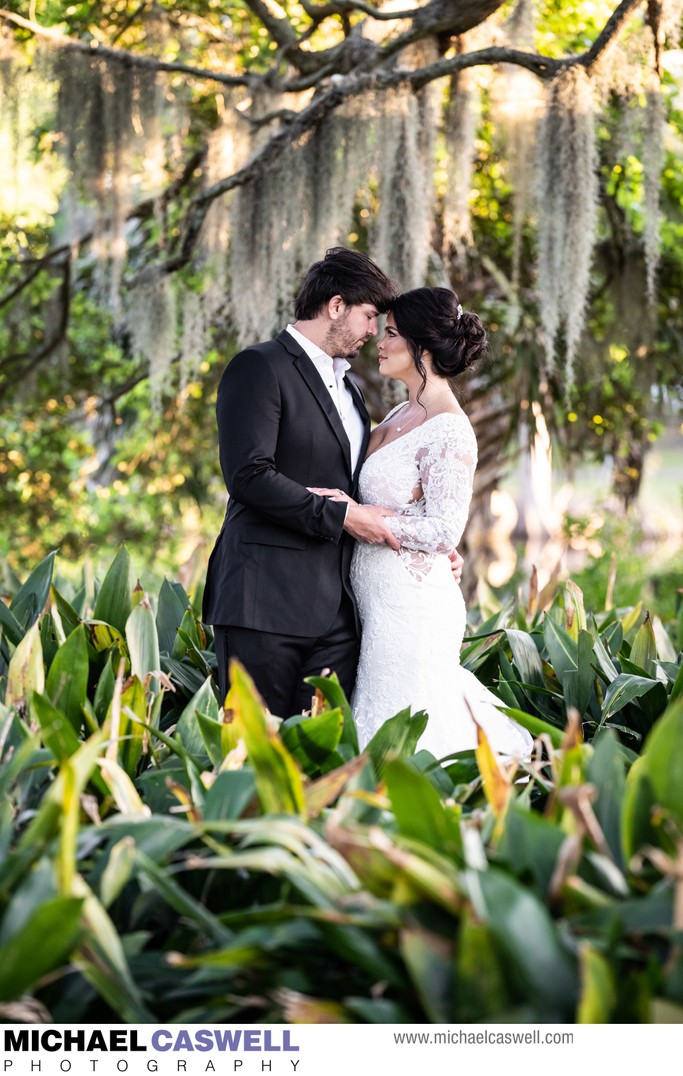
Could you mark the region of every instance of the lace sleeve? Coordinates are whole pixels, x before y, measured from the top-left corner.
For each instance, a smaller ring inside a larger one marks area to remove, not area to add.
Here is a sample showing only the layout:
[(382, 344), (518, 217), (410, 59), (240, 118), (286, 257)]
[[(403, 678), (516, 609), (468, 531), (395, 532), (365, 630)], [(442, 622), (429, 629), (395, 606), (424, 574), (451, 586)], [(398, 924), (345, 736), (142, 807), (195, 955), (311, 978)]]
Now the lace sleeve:
[(468, 421), (456, 416), (457, 422), (439, 423), (439, 428), (429, 442), (419, 448), (416, 455), (420, 484), (413, 494), (413, 499), (404, 511), (396, 516), (387, 518), (387, 524), (404, 547), (431, 553), (447, 553), (456, 548), (461, 538), (468, 516), (477, 459), (477, 448), (473, 430)]

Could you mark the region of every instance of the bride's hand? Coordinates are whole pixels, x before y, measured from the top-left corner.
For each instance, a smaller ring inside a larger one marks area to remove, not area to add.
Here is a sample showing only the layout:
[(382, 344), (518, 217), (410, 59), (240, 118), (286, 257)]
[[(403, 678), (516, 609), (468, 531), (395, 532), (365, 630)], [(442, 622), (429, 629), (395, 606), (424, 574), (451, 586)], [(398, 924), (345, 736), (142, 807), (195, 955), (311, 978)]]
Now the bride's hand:
[(321, 496), (325, 496), (337, 502), (345, 502), (353, 505), (357, 505), (356, 501), (342, 490), (323, 487), (307, 487), (307, 490)]

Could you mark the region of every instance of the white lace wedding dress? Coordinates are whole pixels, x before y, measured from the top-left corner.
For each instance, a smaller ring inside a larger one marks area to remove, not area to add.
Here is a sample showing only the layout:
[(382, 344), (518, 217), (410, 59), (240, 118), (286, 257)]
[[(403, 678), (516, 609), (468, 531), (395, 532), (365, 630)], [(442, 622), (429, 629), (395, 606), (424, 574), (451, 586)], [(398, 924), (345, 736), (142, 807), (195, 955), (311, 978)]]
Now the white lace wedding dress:
[(477, 733), (467, 703), (494, 749), (505, 755), (528, 759), (533, 741), (529, 733), (496, 708), (502, 705), (458, 660), (466, 623), (466, 610), (460, 587), (452, 577), (448, 553), (458, 545), (467, 519), (477, 458), (476, 437), (465, 414), (442, 413), (371, 453), (362, 466), (359, 489), (361, 502), (386, 506), (399, 513), (387, 521), (402, 545), (398, 552), (385, 545), (356, 544), (350, 577), (359, 608), (362, 625), (361, 651), (352, 707), (362, 749), (386, 720), (404, 708), (427, 711), (430, 720), (418, 744), (440, 759), (452, 753), (476, 747)]

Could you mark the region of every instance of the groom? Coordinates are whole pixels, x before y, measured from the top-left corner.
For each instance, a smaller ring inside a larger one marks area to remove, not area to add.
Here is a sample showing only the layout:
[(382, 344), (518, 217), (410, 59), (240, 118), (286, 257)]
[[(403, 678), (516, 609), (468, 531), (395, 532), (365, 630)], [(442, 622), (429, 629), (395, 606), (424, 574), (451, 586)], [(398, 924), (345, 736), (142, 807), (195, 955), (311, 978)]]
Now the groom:
[(384, 521), (388, 510), (379, 506), (348, 505), (310, 492), (307, 487), (332, 487), (354, 496), (370, 432), (370, 420), (360, 391), (346, 373), (362, 346), (378, 332), (378, 315), (388, 310), (397, 293), (394, 284), (367, 256), (338, 246), (310, 267), (295, 302), (295, 321), (275, 339), (243, 349), (227, 366), (218, 389), (217, 410), (220, 462), (229, 496), (226, 515), (209, 561), (203, 604), (203, 621), (213, 625), (221, 700), (227, 695), (229, 662), (234, 656), (246, 667), (271, 712), (283, 718), (310, 709), (312, 690), (303, 680), (327, 668), (335, 671), (348, 698), (352, 692), (359, 650), (360, 624), (348, 576), (354, 540), (399, 546)]

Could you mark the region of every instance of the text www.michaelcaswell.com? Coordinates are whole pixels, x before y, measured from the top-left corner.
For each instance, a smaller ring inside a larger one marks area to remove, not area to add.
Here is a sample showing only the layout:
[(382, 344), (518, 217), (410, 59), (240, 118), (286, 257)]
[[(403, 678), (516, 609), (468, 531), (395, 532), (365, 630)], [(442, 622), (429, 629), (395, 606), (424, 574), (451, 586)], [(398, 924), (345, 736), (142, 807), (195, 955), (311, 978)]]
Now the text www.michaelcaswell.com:
[(456, 1029), (447, 1031), (421, 1032), (393, 1032), (394, 1044), (451, 1045), (520, 1045), (524, 1046), (535, 1045), (572, 1045), (574, 1041), (573, 1032), (552, 1032), (535, 1029), (531, 1031), (474, 1030)]

